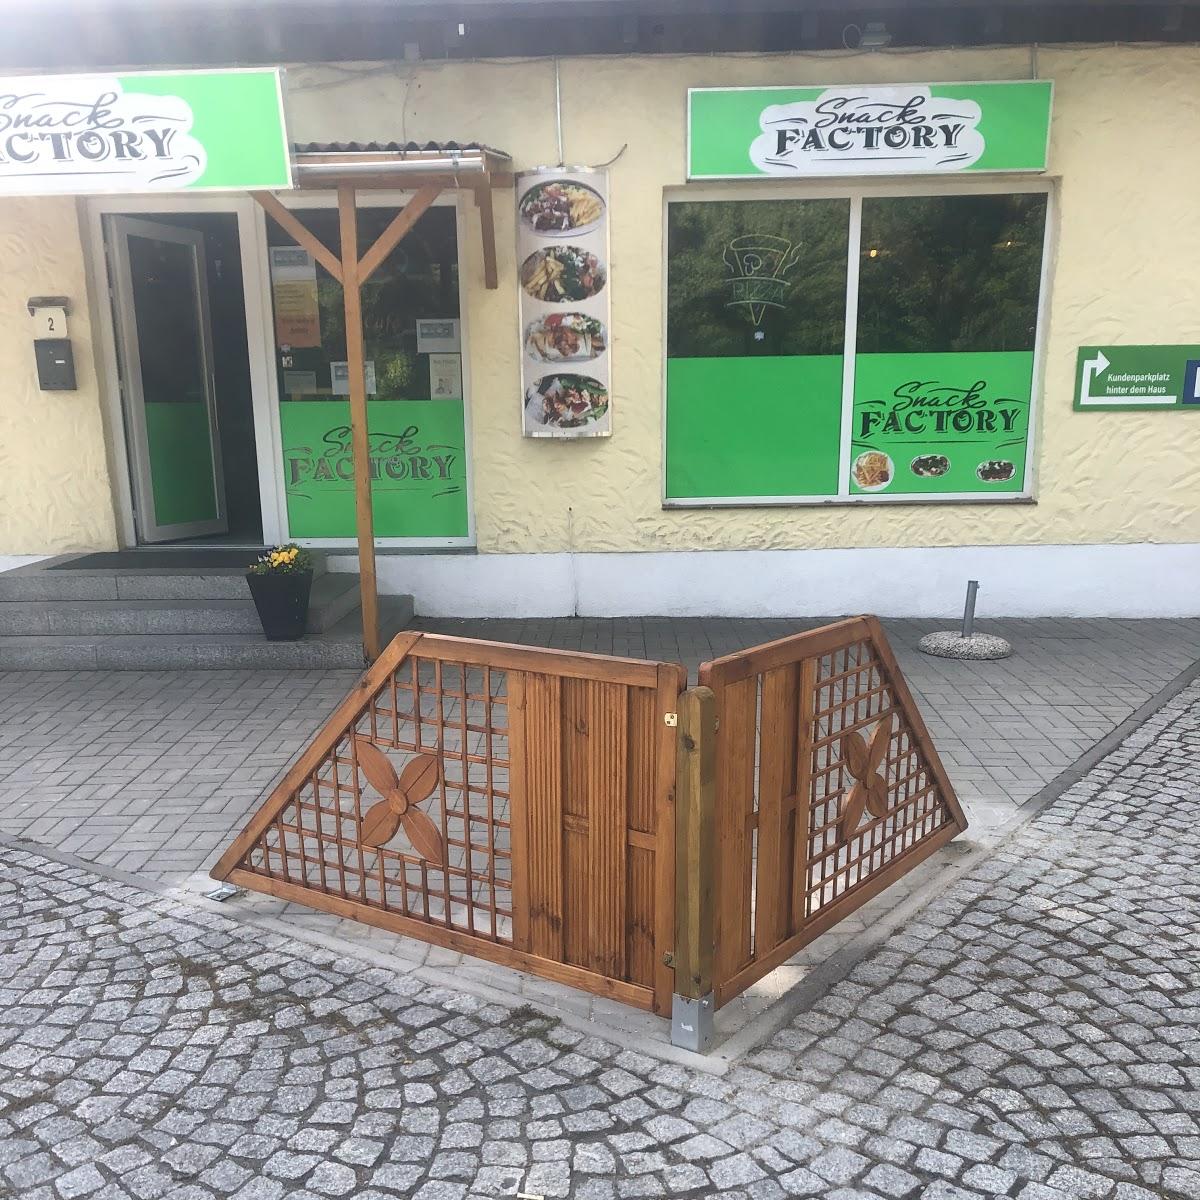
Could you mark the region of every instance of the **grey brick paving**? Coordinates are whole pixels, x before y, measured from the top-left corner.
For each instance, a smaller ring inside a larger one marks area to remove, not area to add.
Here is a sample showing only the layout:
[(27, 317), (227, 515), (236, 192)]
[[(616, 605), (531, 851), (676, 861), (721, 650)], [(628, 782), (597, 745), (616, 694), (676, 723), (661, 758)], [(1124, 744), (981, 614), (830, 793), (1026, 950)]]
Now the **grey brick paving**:
[(5, 852), (0, 877), (0, 1191), (27, 1199), (305, 1200), (309, 1197), (471, 1198), (525, 1193), (613, 1200), (635, 1196), (968, 1198), (1182, 1200), (1200, 1193), (1200, 685), (1188, 688), (1100, 765), (753, 1053), (716, 1076), (620, 1048), (527, 1007), (501, 1006), (260, 929), (18, 850)]

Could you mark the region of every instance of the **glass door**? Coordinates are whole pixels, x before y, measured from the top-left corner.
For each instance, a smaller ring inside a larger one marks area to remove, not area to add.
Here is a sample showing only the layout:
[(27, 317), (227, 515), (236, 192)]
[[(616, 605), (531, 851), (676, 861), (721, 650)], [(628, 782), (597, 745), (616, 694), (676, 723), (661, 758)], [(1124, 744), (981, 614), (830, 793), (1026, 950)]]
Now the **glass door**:
[(198, 231), (141, 219), (113, 216), (107, 219), (107, 242), (113, 286), (123, 404), (130, 455), (137, 530), (140, 542), (153, 543), (228, 531), (218, 434), (203, 234)]

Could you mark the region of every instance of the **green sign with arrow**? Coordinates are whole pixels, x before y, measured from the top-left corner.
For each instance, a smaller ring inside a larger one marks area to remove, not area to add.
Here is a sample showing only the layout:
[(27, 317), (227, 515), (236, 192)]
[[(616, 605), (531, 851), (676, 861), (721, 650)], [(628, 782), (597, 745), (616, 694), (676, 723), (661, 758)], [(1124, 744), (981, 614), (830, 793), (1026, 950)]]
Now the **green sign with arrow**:
[(1074, 398), (1074, 410), (1118, 410), (1156, 408), (1189, 408), (1200, 411), (1200, 345), (1141, 345), (1137, 346), (1084, 346), (1078, 350)]

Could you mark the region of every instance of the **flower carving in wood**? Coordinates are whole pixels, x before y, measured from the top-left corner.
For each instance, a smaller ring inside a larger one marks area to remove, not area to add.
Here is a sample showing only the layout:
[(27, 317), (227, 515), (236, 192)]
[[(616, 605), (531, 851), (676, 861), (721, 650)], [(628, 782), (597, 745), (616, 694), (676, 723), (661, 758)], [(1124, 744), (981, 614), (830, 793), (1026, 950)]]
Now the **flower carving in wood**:
[(418, 854), (429, 862), (442, 863), (445, 857), (443, 841), (439, 830), (430, 817), (417, 806), (431, 795), (438, 784), (440, 773), (438, 759), (428, 754), (416, 755), (398, 774), (387, 756), (372, 743), (356, 735), (354, 742), (358, 765), (366, 779), (382, 799), (371, 807), (361, 819), (360, 840), (364, 846), (379, 848), (392, 839), (401, 828)]
[(879, 769), (885, 758), (891, 736), (892, 716), (890, 712), (877, 722), (868, 741), (859, 731), (844, 735), (841, 740), (841, 752), (848, 772), (855, 781), (845, 799), (840, 816), (840, 834), (843, 841), (849, 840), (859, 826), (865, 809), (877, 818), (885, 816), (889, 806), (887, 782)]

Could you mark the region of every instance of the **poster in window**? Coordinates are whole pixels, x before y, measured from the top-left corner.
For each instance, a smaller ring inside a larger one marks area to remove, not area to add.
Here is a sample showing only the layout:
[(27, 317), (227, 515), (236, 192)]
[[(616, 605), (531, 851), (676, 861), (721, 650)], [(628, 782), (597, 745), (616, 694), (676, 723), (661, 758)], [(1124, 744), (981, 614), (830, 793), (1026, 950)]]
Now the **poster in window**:
[(278, 246), (270, 248), (270, 267), (274, 304), (276, 341), (279, 347), (300, 348), (320, 347), (321, 342), (316, 265), (308, 251), (298, 247)]
[(606, 172), (581, 168), (559, 169), (546, 168), (524, 173), (516, 178), (519, 285), (518, 306), (521, 338), (522, 432), (527, 437), (572, 438), (610, 436), (612, 427), (609, 323), (610, 315), (608, 264), (608, 189)]

